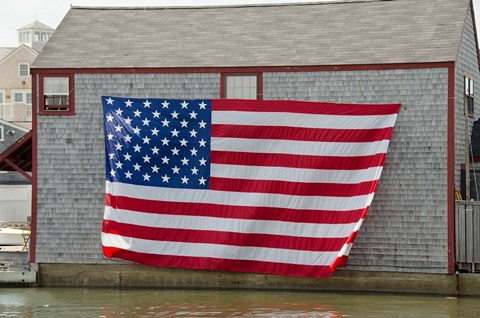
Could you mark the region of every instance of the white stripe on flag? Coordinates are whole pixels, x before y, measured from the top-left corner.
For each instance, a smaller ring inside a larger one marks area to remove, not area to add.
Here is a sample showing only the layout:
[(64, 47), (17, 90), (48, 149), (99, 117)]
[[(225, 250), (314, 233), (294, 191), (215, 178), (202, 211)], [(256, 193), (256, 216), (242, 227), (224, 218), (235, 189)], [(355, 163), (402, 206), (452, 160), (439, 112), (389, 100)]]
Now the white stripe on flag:
[(348, 243), (350, 244), (344, 244), (341, 249), (338, 253), (338, 256), (348, 256), (350, 252), (353, 245), (353, 243)]
[(191, 257), (201, 257), (216, 258), (236, 260), (244, 260), (285, 263), (290, 264), (326, 266), (330, 265), (338, 255), (338, 252), (319, 252), (271, 248), (253, 247), (246, 247), (227, 245), (196, 243), (170, 242), (131, 238), (113, 234), (102, 233), (102, 245), (109, 247), (114, 247), (135, 252), (162, 255), (182, 256)]
[(281, 126), (311, 128), (336, 129), (371, 129), (393, 127), (398, 114), (386, 115), (369, 115), (361, 116), (308, 114), (293, 113), (271, 112), (253, 112), (231, 111), (212, 111), (212, 124), (250, 125), (255, 126)]
[(324, 210), (345, 211), (361, 209), (370, 206), (374, 193), (366, 195), (349, 197), (302, 196), (275, 194), (234, 192), (194, 189), (166, 188), (162, 188), (127, 184), (107, 181), (106, 184), (106, 192), (116, 196), (123, 196), (141, 199), (151, 200), (166, 201), (221, 204), (221, 205), (271, 207), (294, 209), (316, 210), (320, 209)]
[(258, 234), (279, 235), (297, 237), (328, 238), (345, 238), (349, 236), (357, 223), (343, 224), (329, 224), (301, 223), (277, 221), (272, 221), (245, 219), (235, 219), (199, 216), (169, 215), (138, 212), (113, 208), (109, 206), (105, 206), (105, 219), (122, 223), (151, 227), (177, 229), (215, 231), (239, 233), (250, 234)]
[(358, 170), (332, 170), (310, 169), (279, 167), (230, 165), (222, 164), (211, 164), (211, 177), (257, 180), (269, 180), (294, 182), (315, 183), (334, 183), (353, 184), (370, 181), (378, 180), (382, 170), (382, 166)]
[(254, 153), (267, 153), (303, 155), (322, 156), (338, 156), (342, 157), (359, 156), (365, 156), (374, 155), (380, 153), (386, 153), (389, 145), (389, 140), (385, 140), (372, 142), (354, 143), (321, 142), (309, 141), (274, 140), (264, 139), (225, 138), (215, 137), (211, 137), (211, 150), (218, 151), (228, 151)]
[(360, 219), (357, 223), (352, 232), (358, 232), (360, 229), (363, 223), (363, 220), (365, 219), (361, 218)]

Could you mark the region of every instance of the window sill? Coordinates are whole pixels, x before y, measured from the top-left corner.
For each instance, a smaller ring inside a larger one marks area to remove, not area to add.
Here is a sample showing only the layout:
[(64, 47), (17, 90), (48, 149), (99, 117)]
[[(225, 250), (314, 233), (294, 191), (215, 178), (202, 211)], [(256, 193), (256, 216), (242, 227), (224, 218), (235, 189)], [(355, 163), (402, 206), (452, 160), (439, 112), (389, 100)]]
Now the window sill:
[(74, 112), (60, 111), (40, 111), (39, 114), (41, 116), (74, 116), (75, 114)]

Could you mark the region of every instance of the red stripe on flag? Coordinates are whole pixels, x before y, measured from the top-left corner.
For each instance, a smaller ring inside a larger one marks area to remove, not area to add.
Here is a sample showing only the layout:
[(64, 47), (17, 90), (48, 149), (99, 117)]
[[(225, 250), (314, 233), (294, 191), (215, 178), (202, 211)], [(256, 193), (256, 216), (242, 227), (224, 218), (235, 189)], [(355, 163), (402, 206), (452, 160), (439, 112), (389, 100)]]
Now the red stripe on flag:
[(270, 193), (303, 196), (321, 196), (344, 197), (350, 197), (370, 194), (374, 192), (378, 184), (378, 180), (371, 181), (354, 184), (326, 183), (309, 183), (269, 180), (254, 180), (210, 177), (210, 189), (215, 190), (224, 191), (252, 193)]
[(225, 137), (236, 138), (261, 139), (311, 141), (324, 142), (371, 142), (385, 140), (389, 140), (392, 132), (392, 128), (376, 129), (353, 129), (349, 130), (343, 129), (320, 129), (288, 127), (262, 126), (232, 125), (211, 125), (211, 131), (212, 137)]
[(352, 233), (345, 242), (345, 244), (348, 244), (353, 243), (357, 236), (358, 232), (359, 231), (356, 231), (352, 232)]
[(254, 153), (238, 152), (211, 151), (211, 163), (254, 166), (271, 166), (297, 168), (333, 170), (354, 170), (365, 169), (373, 167), (383, 166), (386, 153), (381, 153), (367, 156), (345, 157), (334, 157), (285, 154)]
[(212, 100), (212, 111), (237, 111), (260, 112), (283, 112), (332, 115), (365, 116), (368, 115), (389, 115), (398, 113), (400, 108), (400, 104), (384, 104), (372, 105), (350, 104), (323, 103), (299, 101), (281, 100), (270, 101), (265, 100)]
[(191, 243), (201, 243), (240, 246), (262, 247), (311, 251), (328, 251), (328, 252), (340, 250), (344, 243), (346, 238), (320, 238), (281, 236), (281, 235), (242, 233), (202, 230), (195, 230), (164, 228), (142, 226), (122, 223), (110, 220), (104, 220), (103, 225), (103, 233), (117, 234), (121, 233), (121, 236), (148, 240)]
[(182, 256), (162, 255), (134, 252), (113, 247), (103, 246), (103, 250), (106, 257), (113, 258), (111, 257), (127, 260), (146, 265), (169, 267), (175, 267), (193, 269), (202, 269), (226, 271), (247, 272), (280, 275), (310, 277), (330, 277), (333, 272), (329, 266), (314, 266), (267, 262), (243, 260), (236, 260), (201, 257), (188, 257)]
[(337, 267), (346, 267), (347, 265), (348, 257), (347, 255), (343, 255), (338, 257), (337, 257), (333, 263), (330, 267), (331, 271), (334, 272)]
[[(348, 255), (342, 255), (338, 257), (337, 257), (331, 266), (333, 272), (337, 267), (347, 267)], [(353, 244), (358, 234), (358, 231), (354, 231), (348, 238), (344, 243), (347, 244)]]
[(245, 219), (268, 220), (291, 222), (306, 223), (343, 224), (358, 222), (363, 213), (368, 208), (348, 211), (308, 210), (299, 210), (283, 208), (263, 207), (237, 206), (230, 206), (217, 204), (157, 201), (148, 200), (118, 196), (113, 196), (107, 192), (105, 205), (117, 209), (122, 209), (132, 211), (160, 214), (183, 215), (202, 216), (237, 219)]

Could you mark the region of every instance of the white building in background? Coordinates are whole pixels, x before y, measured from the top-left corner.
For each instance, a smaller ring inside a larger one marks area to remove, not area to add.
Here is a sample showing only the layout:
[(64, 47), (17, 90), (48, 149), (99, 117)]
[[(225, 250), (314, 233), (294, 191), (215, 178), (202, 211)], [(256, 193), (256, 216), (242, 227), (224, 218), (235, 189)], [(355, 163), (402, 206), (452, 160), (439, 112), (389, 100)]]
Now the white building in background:
[(24, 127), (31, 129), (32, 111), (32, 96), (30, 68), (31, 64), (39, 53), (33, 49), (23, 44), (18, 47), (7, 50), (0, 51), (0, 54), (6, 52), (5, 56), (0, 55), (0, 118), (6, 121), (13, 122)]
[(18, 47), (0, 47), (0, 119), (15, 123), (26, 128), (31, 129), (32, 114), (32, 103), (30, 66), (52, 34), (54, 29), (38, 21), (33, 22), (18, 29)]
[[(0, 226), (23, 224), (27, 226), (31, 213), (31, 197), (32, 190), (30, 173), (31, 169), (25, 162), (31, 159), (31, 150), (25, 146), (26, 142), (21, 141), (27, 137), (32, 127), (32, 79), (30, 69), (33, 62), (53, 33), (54, 29), (37, 21), (35, 21), (18, 29), (18, 47), (0, 47)], [(16, 145), (23, 145), (22, 151), (16, 150)], [(17, 171), (14, 167), (24, 171), (24, 175)]]
[(40, 22), (35, 20), (35, 21), (18, 29), (17, 28), (18, 38), (18, 44), (24, 44), (34, 49), (38, 52), (40, 52), (53, 33), (55, 29), (52, 28)]

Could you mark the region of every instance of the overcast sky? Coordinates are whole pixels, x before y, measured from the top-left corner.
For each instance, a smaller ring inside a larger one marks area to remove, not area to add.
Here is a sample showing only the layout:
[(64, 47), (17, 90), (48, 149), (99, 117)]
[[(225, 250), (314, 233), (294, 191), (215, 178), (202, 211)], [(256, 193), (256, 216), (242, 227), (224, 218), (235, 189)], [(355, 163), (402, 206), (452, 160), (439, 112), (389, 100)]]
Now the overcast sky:
[[(326, 2), (335, 0), (234, 0), (0, 0), (0, 47), (16, 47), (18, 43), (16, 29), (37, 20), (55, 29), (63, 18), (71, 5), (78, 6), (155, 6), (212, 5), (235, 4), (269, 3), (296, 2)], [(480, 0), (474, 0), (476, 16), (480, 13)], [(480, 23), (476, 17), (478, 27)], [(421, 1), (429, 1), (427, 0), (418, 0)]]

